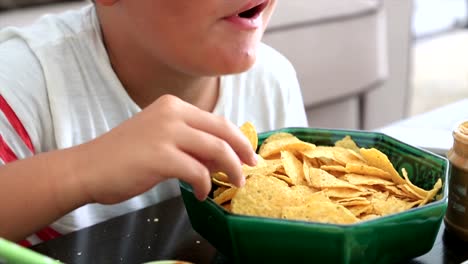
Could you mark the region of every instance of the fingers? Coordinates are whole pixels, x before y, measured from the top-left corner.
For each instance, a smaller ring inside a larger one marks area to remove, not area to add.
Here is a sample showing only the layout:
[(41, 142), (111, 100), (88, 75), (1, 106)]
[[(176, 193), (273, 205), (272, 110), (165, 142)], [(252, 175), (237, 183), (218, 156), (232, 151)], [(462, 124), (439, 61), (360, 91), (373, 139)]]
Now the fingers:
[(217, 137), (199, 130), (187, 126), (187, 134), (178, 139), (178, 147), (183, 151), (188, 153), (193, 156), (214, 172), (217, 171), (222, 171), (228, 175), (230, 182), (239, 187), (243, 186), (245, 180), (242, 174), (241, 166), (241, 162), (236, 153), (227, 142)]
[(213, 135), (221, 139), (227, 143), (239, 157), (242, 162), (254, 167), (257, 161), (256, 156), (247, 138), (242, 133), (238, 127), (224, 118), (199, 109), (191, 105), (186, 106), (196, 113), (191, 114), (186, 114), (186, 121), (189, 126)]
[[(245, 181), (241, 168), (242, 162), (251, 166), (256, 166), (257, 158), (249, 141), (242, 133), (237, 126), (223, 118), (202, 110), (175, 97), (167, 95), (159, 98), (154, 104), (146, 109), (149, 114), (142, 117), (146, 124), (154, 124), (156, 128), (159, 127), (159, 133), (164, 135), (164, 139), (170, 146), (172, 155), (161, 158), (167, 162), (160, 166), (155, 164), (155, 172), (161, 172), (163, 177), (178, 178), (192, 185), (198, 199), (204, 199), (210, 190), (211, 186), (209, 171), (223, 171), (230, 177), (229, 181), (238, 186), (242, 186)], [(156, 142), (154, 150), (161, 152), (160, 142)], [(160, 120), (152, 120), (156, 115)]]
[(211, 189), (211, 181), (210, 174), (206, 166), (201, 163), (186, 153), (177, 149), (170, 151), (174, 153), (165, 153), (169, 156), (174, 157), (174, 159), (178, 161), (177, 163), (171, 162), (165, 164), (164, 169), (166, 175), (170, 175), (175, 178), (177, 178), (191, 185), (194, 191), (196, 197), (200, 200), (205, 200), (209, 193)]

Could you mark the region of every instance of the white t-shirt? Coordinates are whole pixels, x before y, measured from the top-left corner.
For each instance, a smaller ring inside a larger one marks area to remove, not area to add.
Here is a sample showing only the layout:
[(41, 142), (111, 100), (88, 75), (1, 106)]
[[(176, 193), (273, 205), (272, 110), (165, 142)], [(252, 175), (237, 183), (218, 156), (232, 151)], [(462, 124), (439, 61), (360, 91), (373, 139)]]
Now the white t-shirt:
[[(11, 117), (4, 105), (0, 109), (0, 134), (3, 144), (12, 151), (19, 160), (37, 153), (70, 147), (91, 140), (115, 127), (141, 110), (128, 95), (112, 68), (102, 40), (99, 23), (94, 7), (92, 5), (79, 10), (44, 17), (34, 25), (24, 28), (7, 28), (0, 32), (0, 94), (11, 108), (29, 136), (32, 146), (25, 144), (24, 134), (18, 133), (18, 126), (12, 125)], [(262, 44), (259, 49), (258, 59), (253, 67), (245, 73), (225, 76), (221, 76), (220, 93), (214, 113), (225, 117), (238, 125), (250, 120), (260, 132), (284, 127), (299, 126), (308, 126), (299, 86), (294, 69), (285, 58), (268, 46)], [(52, 227), (61, 233), (65, 233), (88, 226), (115, 216), (153, 204), (179, 194), (178, 181), (170, 180), (160, 184), (144, 194), (117, 205), (103, 205), (93, 204), (84, 206), (74, 211), (55, 222)], [(117, 145), (108, 151), (119, 151)]]

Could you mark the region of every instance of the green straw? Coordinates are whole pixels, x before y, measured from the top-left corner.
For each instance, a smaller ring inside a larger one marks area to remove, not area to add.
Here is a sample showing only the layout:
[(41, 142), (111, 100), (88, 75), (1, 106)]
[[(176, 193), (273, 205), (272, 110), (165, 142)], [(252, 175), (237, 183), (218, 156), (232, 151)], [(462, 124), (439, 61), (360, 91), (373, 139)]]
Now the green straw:
[(4, 239), (0, 237), (0, 264), (55, 264), (62, 263), (58, 261), (41, 254), (17, 244)]

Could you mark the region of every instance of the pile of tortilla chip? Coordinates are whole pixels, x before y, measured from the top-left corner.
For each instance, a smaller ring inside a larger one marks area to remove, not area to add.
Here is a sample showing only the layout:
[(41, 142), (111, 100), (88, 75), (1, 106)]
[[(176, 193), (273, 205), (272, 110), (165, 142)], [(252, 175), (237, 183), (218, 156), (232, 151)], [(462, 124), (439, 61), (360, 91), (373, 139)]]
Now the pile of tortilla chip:
[[(256, 216), (340, 224), (349, 224), (403, 211), (426, 204), (432, 201), (442, 186), (442, 180), (438, 180), (432, 190), (425, 190), (414, 185), (410, 180), (405, 170), (402, 170), (402, 176), (397, 172), (385, 154), (374, 148), (367, 149), (358, 147), (354, 141), (348, 136), (336, 142), (334, 146), (318, 146), (301, 140), (289, 133), (278, 133), (267, 138), (259, 148), (259, 160), (256, 167), (243, 166), (243, 173), (246, 178), (245, 187), (237, 188), (230, 184), (226, 175), (222, 172), (213, 174), (212, 178), (217, 187), (213, 195), (214, 201), (232, 213)], [(251, 143), (253, 148), (257, 149), (258, 139), (255, 127), (247, 121), (240, 129)]]

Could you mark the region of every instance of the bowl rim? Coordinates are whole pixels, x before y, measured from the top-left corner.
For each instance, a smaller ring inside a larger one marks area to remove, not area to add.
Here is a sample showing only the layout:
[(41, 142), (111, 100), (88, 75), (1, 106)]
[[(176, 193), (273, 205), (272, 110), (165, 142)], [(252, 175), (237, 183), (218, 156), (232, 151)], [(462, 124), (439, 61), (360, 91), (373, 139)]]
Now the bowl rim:
[[(319, 131), (323, 132), (328, 131), (344, 133), (348, 132), (356, 134), (369, 135), (377, 135), (388, 138), (395, 141), (397, 143), (434, 157), (441, 160), (445, 165), (445, 167), (442, 179), (443, 183), (442, 194), (441, 198), (435, 201), (428, 203), (421, 207), (412, 208), (404, 211), (383, 216), (350, 224), (341, 224), (317, 222), (311, 221), (288, 219), (277, 218), (258, 216), (245, 215), (233, 213), (228, 211), (214, 201), (214, 199), (209, 196), (201, 203), (208, 203), (220, 213), (221, 213), (226, 217), (234, 219), (251, 219), (255, 221), (268, 222), (275, 224), (288, 223), (295, 224), (321, 226), (327, 227), (350, 228), (355, 228), (360, 226), (367, 225), (388, 220), (389, 222), (394, 218), (396, 219), (403, 215), (421, 211), (429, 210), (433, 207), (443, 206), (446, 207), (448, 200), (448, 179), (450, 171), (450, 164), (447, 158), (440, 155), (419, 147), (411, 145), (395, 138), (382, 132), (376, 131), (357, 130), (347, 129), (332, 129), (322, 128), (300, 127), (286, 127), (284, 128), (258, 133), (258, 137), (265, 137), (272, 134), (280, 132), (286, 132), (294, 134), (294, 132), (307, 130), (308, 131)], [(184, 189), (193, 195), (193, 191), (190, 185), (182, 181), (179, 181), (179, 185)]]

